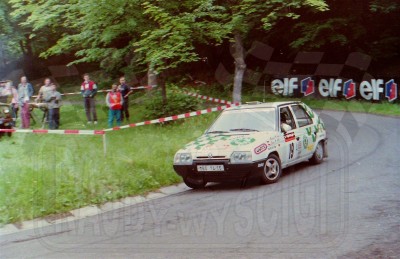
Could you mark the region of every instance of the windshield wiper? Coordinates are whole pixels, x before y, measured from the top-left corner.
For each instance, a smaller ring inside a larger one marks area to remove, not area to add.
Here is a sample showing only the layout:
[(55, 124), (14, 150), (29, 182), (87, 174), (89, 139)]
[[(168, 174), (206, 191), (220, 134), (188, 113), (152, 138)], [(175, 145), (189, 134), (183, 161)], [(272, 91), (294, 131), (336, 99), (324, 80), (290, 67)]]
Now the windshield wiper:
[(209, 131), (211, 132), (207, 132), (207, 134), (213, 134), (226, 133), (230, 133), (226, 131)]
[(260, 130), (245, 128), (238, 128), (236, 129), (230, 129), (230, 131), (242, 131), (246, 132), (253, 131), (257, 132)]

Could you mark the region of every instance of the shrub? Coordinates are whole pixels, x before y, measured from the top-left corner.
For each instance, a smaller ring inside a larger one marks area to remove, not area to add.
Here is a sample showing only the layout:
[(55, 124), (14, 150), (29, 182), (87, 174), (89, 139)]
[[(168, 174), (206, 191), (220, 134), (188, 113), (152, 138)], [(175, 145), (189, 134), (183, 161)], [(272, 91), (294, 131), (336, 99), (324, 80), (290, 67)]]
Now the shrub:
[(151, 96), (145, 103), (145, 119), (152, 119), (175, 115), (197, 110), (199, 108), (201, 101), (198, 99), (188, 96), (181, 91), (177, 86), (173, 85), (167, 85), (167, 103), (165, 106), (163, 103), (161, 91), (160, 89), (154, 92)]

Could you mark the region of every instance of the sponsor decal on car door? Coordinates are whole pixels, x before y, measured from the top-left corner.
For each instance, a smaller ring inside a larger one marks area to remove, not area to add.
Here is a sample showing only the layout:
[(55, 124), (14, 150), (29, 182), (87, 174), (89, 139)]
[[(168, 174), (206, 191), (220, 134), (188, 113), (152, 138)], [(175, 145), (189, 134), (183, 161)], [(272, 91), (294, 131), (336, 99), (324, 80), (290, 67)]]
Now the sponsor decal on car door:
[(293, 105), (291, 106), (298, 128), (298, 133), (301, 137), (300, 141), (301, 147), (301, 152), (300, 159), (308, 156), (313, 152), (315, 145), (316, 139), (316, 135), (318, 131), (318, 127), (315, 126), (311, 117), (303, 107), (299, 105)]
[(283, 125), (290, 126), (291, 130), (287, 131), (288, 132), (283, 133), (284, 137), (285, 152), (284, 156), (284, 160), (289, 164), (295, 163), (301, 156), (302, 152), (301, 138), (304, 133), (300, 129), (300, 132), (294, 118), (292, 112), (289, 108), (289, 106), (285, 106), (280, 108), (280, 118), (281, 128), (283, 128)]

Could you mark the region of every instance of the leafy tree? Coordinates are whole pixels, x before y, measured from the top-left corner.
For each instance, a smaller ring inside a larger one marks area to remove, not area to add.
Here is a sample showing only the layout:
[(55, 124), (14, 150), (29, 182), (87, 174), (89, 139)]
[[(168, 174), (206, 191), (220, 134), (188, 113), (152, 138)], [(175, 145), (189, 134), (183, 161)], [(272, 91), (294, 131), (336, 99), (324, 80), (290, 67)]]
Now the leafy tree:
[(7, 0), (0, 0), (0, 67), (6, 68), (8, 63), (12, 61), (17, 59), (20, 55), (20, 50), (14, 42), (18, 42), (20, 34), (19, 35), (14, 22), (10, 16), (11, 8)]
[(221, 43), (222, 39), (227, 39), (233, 43), (232, 54), (235, 64), (235, 74), (233, 86), (233, 99), (236, 103), (241, 101), (241, 95), (243, 76), (246, 69), (245, 56), (243, 42), (251, 31), (259, 27), (269, 31), (281, 19), (285, 17), (296, 18), (300, 16), (293, 11), (301, 8), (308, 7), (321, 11), (326, 10), (327, 6), (323, 0), (316, 0), (302, 1), (298, 0), (286, 1), (280, 0), (272, 1), (240, 0), (227, 1), (195, 1), (185, 0), (179, 8), (172, 3), (157, 1), (153, 3), (145, 2), (143, 5), (145, 12), (156, 25), (142, 34), (141, 40), (134, 45), (139, 48), (135, 51), (142, 54), (143, 61), (159, 72), (174, 68), (179, 64), (192, 62), (198, 60), (198, 55), (195, 51), (194, 43), (208, 40), (215, 43)]
[(303, 8), (311, 9), (317, 11), (326, 11), (328, 8), (324, 0), (309, 0), (305, 1), (299, 0), (293, 0), (289, 1), (281, 0), (268, 1), (246, 0), (234, 0), (230, 1), (217, 1), (216, 3), (224, 8), (225, 15), (223, 20), (221, 20), (221, 25), (225, 30), (226, 35), (233, 44), (233, 49), (232, 54), (235, 64), (235, 72), (233, 86), (233, 102), (241, 102), (241, 96), (243, 77), (246, 67), (245, 58), (246, 54), (243, 46), (245, 40), (252, 31), (262, 28), (266, 31), (271, 30), (281, 19), (286, 18), (297, 19), (301, 16), (299, 10)]
[(40, 37), (45, 32), (49, 32), (50, 41), (40, 52), (41, 58), (48, 58), (55, 55), (62, 55), (66, 53), (74, 53), (75, 59), (69, 64), (87, 63), (94, 62), (99, 63), (102, 68), (108, 72), (117, 73), (124, 67), (126, 72), (131, 68), (133, 57), (133, 49), (132, 44), (146, 25), (146, 23), (142, 18), (142, 10), (138, 0), (105, 0), (101, 1), (91, 0), (82, 1), (76, 0), (39, 0), (35, 1), (15, 0), (10, 0), (13, 4), (14, 11), (13, 13), (15, 17), (26, 17), (24, 21), (21, 25), (31, 32), (30, 38), (38, 40), (47, 37)]
[(331, 0), (327, 0), (331, 10), (323, 15), (317, 14), (303, 19), (293, 27), (294, 40), (290, 44), (294, 49), (311, 50), (330, 50), (334, 48), (347, 52), (352, 51), (356, 51), (368, 53), (376, 58), (392, 57), (394, 55), (399, 55), (400, 43), (400, 37), (398, 33), (400, 26), (398, 22), (398, 18), (400, 14), (400, 2), (386, 0), (354, 1), (350, 5), (348, 1), (342, 0), (337, 1)]
[(156, 1), (156, 3), (144, 2), (142, 5), (144, 12), (152, 23), (151, 27), (142, 33), (140, 40), (133, 44), (136, 48), (135, 52), (140, 55), (140, 62), (149, 65), (149, 69), (161, 75), (159, 83), (163, 89), (162, 93), (164, 105), (167, 100), (165, 82), (169, 70), (173, 69), (184, 63), (190, 63), (199, 60), (198, 54), (195, 50), (194, 44), (197, 42), (203, 42), (207, 39), (212, 40), (217, 44), (221, 42), (224, 35), (224, 32), (216, 21), (221, 18), (220, 13), (221, 8), (213, 6), (211, 0), (202, 0), (200, 1), (183, 1), (180, 6), (175, 2), (170, 2)]

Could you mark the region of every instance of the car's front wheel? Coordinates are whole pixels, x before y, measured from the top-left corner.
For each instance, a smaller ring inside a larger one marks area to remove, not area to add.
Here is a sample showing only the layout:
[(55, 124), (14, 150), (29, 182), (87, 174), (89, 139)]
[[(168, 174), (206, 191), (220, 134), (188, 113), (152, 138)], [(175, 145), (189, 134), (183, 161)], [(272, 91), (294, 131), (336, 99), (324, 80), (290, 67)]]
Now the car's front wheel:
[(263, 171), (261, 178), (261, 179), (262, 184), (269, 184), (277, 182), (280, 177), (282, 173), (281, 161), (280, 160), (278, 156), (274, 154), (270, 154), (267, 159), (264, 166)]
[(184, 183), (189, 187), (193, 189), (197, 189), (204, 188), (204, 187), (206, 184), (203, 179), (195, 179), (187, 177), (185, 178), (184, 179)]
[(322, 163), (324, 156), (324, 145), (321, 140), (317, 145), (313, 155), (311, 159), (311, 162), (314, 164), (318, 164)]

